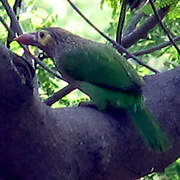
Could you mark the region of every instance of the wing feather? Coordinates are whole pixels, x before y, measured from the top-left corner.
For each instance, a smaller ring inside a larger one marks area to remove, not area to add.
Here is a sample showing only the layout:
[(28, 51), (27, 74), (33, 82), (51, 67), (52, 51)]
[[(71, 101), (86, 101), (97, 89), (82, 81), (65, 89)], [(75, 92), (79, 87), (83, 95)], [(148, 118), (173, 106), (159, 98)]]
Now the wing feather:
[(81, 46), (74, 46), (69, 48), (68, 50), (61, 53), (61, 56), (56, 59), (56, 63), (58, 67), (62, 73), (76, 80), (84, 81), (92, 83), (96, 85), (111, 89), (130, 92), (140, 92), (143, 81), (141, 77), (137, 73), (134, 68), (130, 65), (124, 57), (119, 54), (112, 48), (106, 45), (98, 43), (87, 43), (85, 44), (81, 44)]

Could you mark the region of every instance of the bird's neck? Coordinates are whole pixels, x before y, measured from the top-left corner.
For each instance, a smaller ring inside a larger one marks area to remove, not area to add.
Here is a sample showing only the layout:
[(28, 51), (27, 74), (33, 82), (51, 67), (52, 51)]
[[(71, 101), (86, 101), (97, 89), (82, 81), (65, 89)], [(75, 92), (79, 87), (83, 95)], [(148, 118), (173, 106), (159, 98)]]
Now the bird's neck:
[(51, 47), (47, 47), (43, 48), (44, 47), (40, 48), (45, 52), (46, 52), (46, 53), (48, 56), (49, 57), (52, 59), (54, 59), (56, 55), (56, 51), (55, 48)]

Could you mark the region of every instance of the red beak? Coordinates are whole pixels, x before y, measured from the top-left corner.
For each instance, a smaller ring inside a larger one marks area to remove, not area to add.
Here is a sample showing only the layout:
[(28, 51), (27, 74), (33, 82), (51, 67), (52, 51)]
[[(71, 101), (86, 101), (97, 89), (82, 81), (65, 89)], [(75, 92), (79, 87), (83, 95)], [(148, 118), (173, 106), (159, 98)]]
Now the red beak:
[(31, 33), (27, 34), (23, 34), (16, 38), (14, 40), (20, 43), (20, 44), (29, 45), (35, 45), (36, 46), (38, 44), (37, 37), (36, 33)]

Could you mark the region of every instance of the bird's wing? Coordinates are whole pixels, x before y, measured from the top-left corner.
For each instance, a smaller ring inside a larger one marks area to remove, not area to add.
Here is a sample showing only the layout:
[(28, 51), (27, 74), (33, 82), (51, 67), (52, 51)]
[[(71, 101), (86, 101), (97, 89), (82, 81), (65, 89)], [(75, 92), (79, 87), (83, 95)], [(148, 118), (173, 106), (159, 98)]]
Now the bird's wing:
[(57, 58), (56, 63), (58, 69), (62, 69), (66, 74), (76, 80), (86, 81), (102, 87), (117, 90), (133, 92), (140, 92), (141, 87), (143, 83), (142, 79), (136, 72), (132, 66), (128, 63), (126, 59), (119, 54), (113, 49), (109, 46), (97, 43), (87, 44), (88, 43), (80, 45), (82, 46), (77, 46), (70, 48), (62, 53), (60, 57)]

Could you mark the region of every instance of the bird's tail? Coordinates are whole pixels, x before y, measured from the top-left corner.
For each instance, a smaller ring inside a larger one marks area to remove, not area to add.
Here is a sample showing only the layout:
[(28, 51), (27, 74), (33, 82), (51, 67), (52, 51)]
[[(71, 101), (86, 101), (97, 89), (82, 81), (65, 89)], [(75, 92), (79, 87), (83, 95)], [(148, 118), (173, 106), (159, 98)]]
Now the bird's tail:
[(161, 129), (160, 128), (153, 118), (152, 116), (144, 106), (140, 106), (131, 110), (128, 110), (128, 113), (133, 121), (138, 131), (143, 139), (145, 143), (150, 149), (151, 150), (161, 152), (167, 151), (171, 146), (171, 144), (170, 140), (163, 130)]

